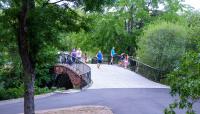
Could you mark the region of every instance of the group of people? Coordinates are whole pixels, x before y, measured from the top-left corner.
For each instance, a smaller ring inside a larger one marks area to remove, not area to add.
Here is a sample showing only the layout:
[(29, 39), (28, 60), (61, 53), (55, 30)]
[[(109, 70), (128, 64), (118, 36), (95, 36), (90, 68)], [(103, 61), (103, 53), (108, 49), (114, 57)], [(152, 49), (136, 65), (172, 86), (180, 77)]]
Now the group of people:
[(119, 65), (125, 67), (126, 69), (129, 63), (128, 58), (129, 60), (129, 58), (128, 54), (122, 53), (120, 56), (120, 58)]
[(87, 56), (86, 52), (83, 56), (82, 53), (82, 52), (80, 48), (79, 47), (76, 51), (75, 47), (74, 50), (73, 48), (71, 54), (72, 58), (72, 62), (75, 62), (76, 58), (81, 61), (86, 63), (87, 61)]
[[(119, 60), (118, 64), (123, 67), (126, 68), (127, 68), (127, 67), (129, 63), (128, 58), (129, 60), (128, 54), (123, 53), (119, 55), (117, 55), (117, 53), (115, 51), (115, 47), (112, 47), (111, 51), (110, 52), (110, 57), (109, 64), (111, 64), (111, 66), (114, 62), (114, 58), (119, 58)], [(87, 55), (86, 53), (82, 54), (82, 52), (80, 48), (76, 49), (75, 48), (73, 49), (72, 50), (70, 54), (71, 56), (71, 62), (74, 63), (76, 62), (76, 59), (85, 63), (87, 63), (88, 60)], [(103, 61), (103, 55), (101, 51), (102, 50), (99, 50), (96, 55), (97, 59), (97, 68), (100, 68), (100, 66)]]
[[(128, 54), (122, 53), (122, 54), (118, 56), (116, 52), (115, 53), (115, 48), (114, 46), (111, 50), (110, 57), (111, 55), (110, 63), (112, 66), (115, 57), (119, 57), (120, 59), (119, 64), (118, 62), (119, 65), (125, 67), (126, 69), (129, 63), (128, 59), (128, 57), (129, 59)], [(96, 55), (97, 59), (97, 68), (100, 68), (100, 65), (103, 61), (103, 55), (101, 51), (100, 49)]]

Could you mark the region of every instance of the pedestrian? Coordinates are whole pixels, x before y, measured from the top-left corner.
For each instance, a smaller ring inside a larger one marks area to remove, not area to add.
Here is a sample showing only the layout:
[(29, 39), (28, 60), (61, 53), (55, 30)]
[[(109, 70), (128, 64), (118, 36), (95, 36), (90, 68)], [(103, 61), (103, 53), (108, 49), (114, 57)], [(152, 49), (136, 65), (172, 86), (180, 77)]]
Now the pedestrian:
[(97, 68), (100, 68), (100, 64), (102, 63), (103, 59), (103, 55), (101, 51), (102, 50), (99, 50), (96, 56), (97, 58)]
[(119, 65), (122, 66), (124, 65), (125, 53), (122, 53), (120, 56), (120, 58)]
[(71, 53), (72, 59), (73, 64), (74, 63), (76, 59), (76, 49), (74, 48)]
[(129, 63), (128, 58), (129, 60), (128, 54), (126, 54), (124, 61), (124, 66), (126, 69)]
[(80, 48), (78, 48), (78, 50), (76, 52), (77, 55), (76, 56), (78, 60), (82, 61), (82, 52)]
[(111, 59), (110, 64), (113, 64), (114, 58), (116, 54), (115, 52), (115, 48), (114, 46), (111, 50)]
[(87, 53), (85, 53), (84, 56), (84, 62), (87, 63)]

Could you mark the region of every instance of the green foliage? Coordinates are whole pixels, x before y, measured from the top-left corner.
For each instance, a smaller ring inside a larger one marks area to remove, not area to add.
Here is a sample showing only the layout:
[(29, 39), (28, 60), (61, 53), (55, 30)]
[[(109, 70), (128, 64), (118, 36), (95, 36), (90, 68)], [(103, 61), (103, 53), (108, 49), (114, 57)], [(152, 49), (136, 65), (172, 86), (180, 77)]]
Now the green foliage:
[(50, 81), (51, 81), (52, 76), (49, 71), (50, 68), (55, 64), (56, 64), (57, 52), (58, 52), (57, 48), (48, 46), (40, 50), (40, 53), (39, 51), (37, 58), (38, 56), (37, 60), (38, 58), (39, 62), (40, 63), (36, 64), (36, 79), (35, 77), (36, 81), (35, 82), (37, 86), (47, 86), (44, 84), (46, 84)]
[[(28, 52), (27, 58), (29, 58), (31, 62), (29, 65), (36, 74), (36, 85), (39, 86), (43, 83), (50, 81), (49, 68), (56, 63), (56, 55), (62, 41), (61, 37), (57, 37), (61, 34), (66, 33), (73, 31), (78, 31), (82, 29), (88, 30), (87, 24), (87, 20), (84, 16), (78, 14), (74, 9), (70, 8), (67, 4), (60, 6), (54, 3), (47, 3), (50, 1), (36, 0), (32, 0), (31, 3), (33, 3), (34, 8), (28, 10), (28, 14), (25, 19), (27, 23), (25, 28), (27, 32), (25, 40)], [(27, 1), (19, 0), (1, 0), (0, 3), (0, 58), (0, 89), (2, 89), (0, 96), (6, 96), (1, 98), (2, 99), (21, 97), (23, 92), (21, 90), (23, 72), (22, 68), (22, 64), (19, 57), (18, 51), (18, 47), (22, 46), (18, 40), (19, 33), (20, 29), (19, 25), (19, 16), (23, 9), (21, 5)], [(114, 0), (96, 0), (94, 3), (94, 0), (86, 0), (82, 1), (75, 1), (79, 5), (83, 5), (86, 11), (90, 10), (94, 10), (98, 11), (101, 10), (102, 6), (106, 4), (111, 4)], [(41, 89), (36, 87), (36, 93), (38, 94), (49, 90), (45, 88)]]
[(139, 47), (138, 52), (137, 50), (137, 55), (141, 61), (154, 67), (157, 68), (165, 73), (167, 73), (171, 71), (177, 66), (179, 58), (184, 54), (185, 50), (185, 41), (187, 36), (186, 27), (174, 23), (164, 22), (155, 22), (147, 27), (144, 31), (143, 33), (144, 33), (140, 38), (138, 43)]
[[(94, 16), (97, 17), (94, 22), (95, 26), (94, 26), (92, 31), (91, 34), (91, 39), (92, 43), (90, 41), (91, 47), (95, 47), (100, 49), (105, 53), (109, 53), (111, 48), (114, 46), (116, 47), (116, 50), (125, 50), (128, 39), (128, 34), (126, 30), (124, 28), (124, 20), (122, 16), (121, 18), (121, 15), (117, 13), (107, 13), (109, 14), (101, 15), (102, 14)], [(119, 41), (121, 45), (118, 45)], [(130, 43), (129, 41), (128, 43)]]
[(193, 12), (188, 15), (187, 14), (188, 24), (189, 28), (188, 26), (189, 33), (187, 41), (187, 52), (182, 58), (179, 63), (179, 66), (172, 72), (168, 75), (168, 79), (171, 89), (171, 95), (174, 96), (178, 95), (180, 99), (175, 100), (174, 103), (170, 104), (169, 109), (168, 107), (165, 111), (166, 114), (170, 114), (175, 111), (173, 110), (176, 108), (187, 109), (187, 114), (193, 114), (195, 113), (192, 107), (194, 103), (198, 101), (200, 98), (200, 53), (199, 55), (200, 47), (200, 41), (199, 32), (200, 25), (199, 21), (200, 17), (200, 13), (198, 12)]
[[(100, 49), (105, 53), (109, 53), (110, 50), (112, 46), (115, 46), (118, 53), (125, 52), (129, 54), (130, 55), (135, 55), (135, 50), (137, 47), (136, 41), (138, 37), (142, 32), (141, 28), (159, 17), (155, 17), (167, 12), (169, 14), (167, 15), (162, 16), (162, 18), (168, 21), (173, 19), (167, 17), (173, 16), (175, 18), (173, 21), (179, 19), (177, 13), (176, 15), (177, 10), (182, 8), (181, 7), (180, 2), (177, 0), (172, 1), (170, 0), (166, 0), (166, 4), (164, 4), (166, 7), (166, 12), (159, 11), (161, 12), (159, 13), (154, 15), (154, 12), (157, 12), (158, 4), (164, 3), (163, 1), (157, 0), (148, 1), (144, 0), (120, 0), (120, 1), (113, 5), (117, 7), (115, 11), (110, 11), (109, 13), (109, 6), (108, 8), (105, 12), (104, 14), (97, 14), (99, 13), (89, 15), (93, 20), (91, 26), (91, 30), (89, 33), (84, 31), (79, 32), (74, 34), (75, 33), (70, 34), (68, 38), (66, 39), (72, 39), (72, 43), (76, 47), (80, 47), (85, 49), (86, 50), (91, 50), (95, 53), (98, 49)], [(153, 12), (152, 16), (149, 12), (150, 11), (154, 11)], [(120, 45), (117, 44), (120, 42)]]
[(54, 91), (54, 89), (48, 89), (47, 87), (41, 88), (40, 88), (36, 86), (35, 87), (35, 95), (47, 93)]
[[(128, 33), (125, 28), (124, 25), (125, 18), (118, 12), (111, 13), (110, 11), (110, 13), (102, 14), (97, 13), (93, 14), (90, 14), (89, 17), (92, 20), (90, 26), (90, 30), (88, 31), (83, 30), (77, 33), (71, 33), (65, 36), (64, 35), (63, 41), (64, 39), (66, 49), (70, 49), (71, 51), (71, 48), (79, 47), (83, 50), (85, 51), (89, 51), (95, 53), (100, 49), (101, 49), (104, 54), (108, 54), (110, 53), (110, 49), (114, 46), (116, 47), (117, 53), (121, 54), (119, 53), (126, 51), (127, 51), (128, 46), (136, 47), (135, 41), (136, 37), (129, 34)], [(119, 45), (119, 41), (120, 43), (122, 45)], [(134, 46), (132, 45), (135, 44)]]
[(3, 100), (16, 98), (23, 97), (24, 91), (23, 87), (17, 87), (19, 88), (15, 87), (17, 88), (12, 88), (6, 89), (2, 88), (4, 89), (0, 89), (0, 100)]
[(189, 29), (189, 38), (187, 44), (187, 49), (192, 50), (196, 50), (197, 52), (200, 41), (200, 34), (199, 36), (200, 30), (200, 12), (190, 12), (187, 16), (188, 23)]
[(176, 105), (173, 107), (165, 110), (167, 114), (175, 108), (178, 108), (176, 107), (183, 109), (183, 108), (187, 109), (187, 114), (194, 114), (194, 110), (192, 108), (193, 104), (199, 100), (200, 98), (200, 54), (196, 52), (192, 51), (188, 51), (190, 52), (187, 52), (183, 58), (182, 57), (181, 63), (178, 68), (173, 71), (173, 72), (169, 74), (168, 79), (168, 80), (170, 83), (171, 91), (171, 95), (174, 96), (178, 95), (179, 97), (179, 99), (178, 99), (173, 103), (170, 105)]
[(87, 11), (102, 11), (103, 10), (103, 6), (108, 5), (110, 5), (116, 1), (114, 0), (84, 0), (85, 8), (83, 8)]
[(22, 68), (21, 64), (19, 60), (19, 57), (13, 48), (9, 47), (9, 49), (6, 48), (2, 49), (2, 53), (1, 58), (0, 60), (2, 64), (0, 66), (0, 84), (2, 88), (6, 88), (6, 89), (15, 87), (19, 87), (21, 85), (22, 81)]
[[(10, 99), (23, 97), (24, 93), (24, 89), (23, 85), (18, 86), (20, 87), (8, 88), (9, 89), (0, 88), (0, 100), (5, 100)], [(47, 93), (54, 91), (56, 89), (48, 89), (47, 87), (43, 88), (38, 88), (40, 87), (35, 86), (35, 95)]]

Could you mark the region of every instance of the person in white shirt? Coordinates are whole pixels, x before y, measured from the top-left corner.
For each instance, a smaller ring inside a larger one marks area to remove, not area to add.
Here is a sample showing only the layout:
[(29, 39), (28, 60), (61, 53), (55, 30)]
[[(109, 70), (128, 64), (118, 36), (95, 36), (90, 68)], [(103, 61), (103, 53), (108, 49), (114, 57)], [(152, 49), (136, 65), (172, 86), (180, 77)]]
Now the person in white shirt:
[(80, 48), (79, 47), (76, 53), (77, 54), (77, 58), (81, 61), (82, 61), (82, 52)]

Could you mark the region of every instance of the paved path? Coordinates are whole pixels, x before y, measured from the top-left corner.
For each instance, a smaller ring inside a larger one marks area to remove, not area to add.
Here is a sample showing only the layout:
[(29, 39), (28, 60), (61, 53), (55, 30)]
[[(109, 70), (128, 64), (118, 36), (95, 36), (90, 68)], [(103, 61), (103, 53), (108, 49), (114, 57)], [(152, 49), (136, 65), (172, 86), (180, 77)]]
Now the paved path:
[[(122, 68), (115, 66), (104, 65), (98, 70), (95, 65), (90, 65), (92, 68), (92, 73), (93, 85), (88, 89), (81, 92), (69, 94), (57, 93), (53, 94), (53, 95), (36, 99), (35, 102), (36, 110), (41, 110), (59, 108), (63, 108), (72, 106), (89, 105), (101, 105), (106, 106), (111, 108), (114, 114), (163, 114), (163, 110), (174, 100), (169, 93), (169, 89), (167, 86), (156, 83), (142, 77), (132, 72)], [(23, 101), (18, 102), (14, 103), (0, 104), (0, 114), (17, 114), (23, 112)], [(194, 107), (198, 114), (200, 114), (200, 103), (196, 103)], [(184, 114), (184, 111), (180, 110), (176, 110), (177, 114)]]
[(88, 89), (93, 89), (110, 88), (168, 88), (170, 87), (157, 83), (153, 82), (139, 75), (134, 72), (128, 70), (114, 65), (103, 65), (99, 68), (101, 69), (97, 69), (97, 67), (95, 64), (91, 64), (89, 65), (92, 69), (92, 77), (93, 83), (91, 87)]
[[(109, 107), (113, 112), (115, 114), (164, 114), (163, 111), (168, 105), (173, 100), (169, 94), (169, 89), (158, 89), (160, 88), (155, 89), (147, 88), (149, 89), (142, 88), (144, 89), (131, 88), (133, 89), (129, 88), (124, 89), (120, 88), (122, 89), (92, 89), (84, 91), (79, 93), (67, 94), (55, 94), (51, 96), (45, 98), (37, 99), (35, 102), (36, 106), (36, 110), (52, 109), (57, 108), (63, 108), (72, 106), (89, 105), (101, 105)], [(23, 112), (23, 104), (24, 103), (20, 102), (19, 103), (9, 104), (0, 106), (0, 113), (3, 114), (16, 114), (22, 112)], [(198, 105), (195, 105), (195, 110), (198, 111), (197, 114), (200, 114), (200, 110), (199, 108), (200, 104), (196, 104)], [(177, 110), (177, 114), (184, 114), (184, 111)]]

